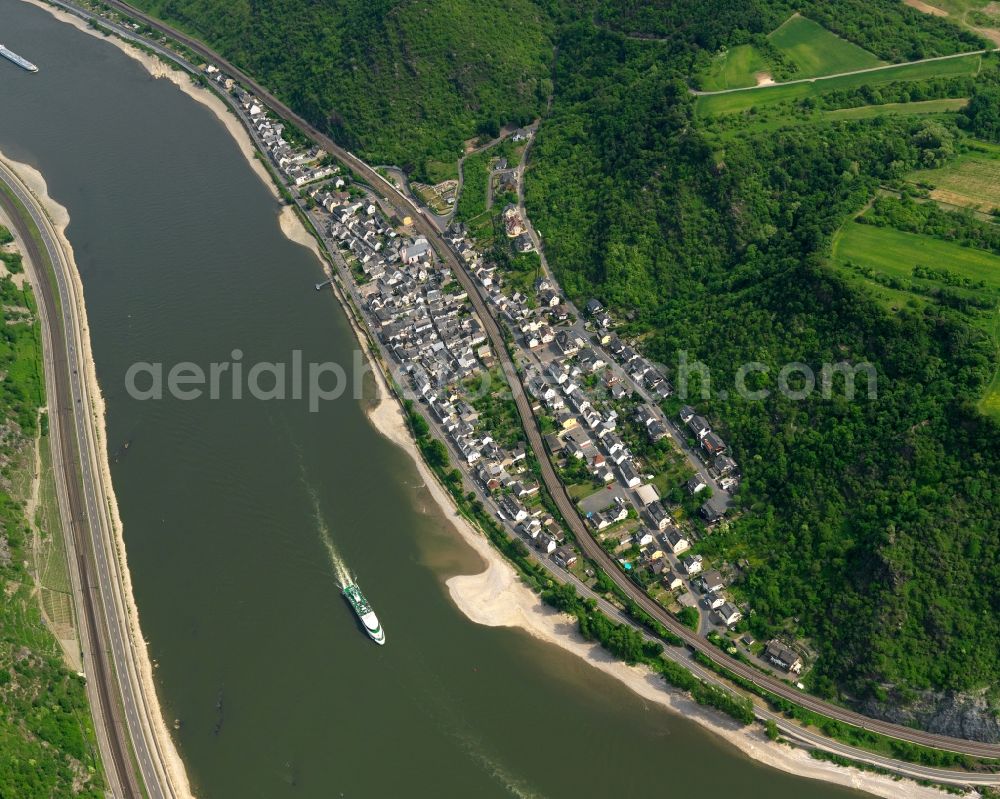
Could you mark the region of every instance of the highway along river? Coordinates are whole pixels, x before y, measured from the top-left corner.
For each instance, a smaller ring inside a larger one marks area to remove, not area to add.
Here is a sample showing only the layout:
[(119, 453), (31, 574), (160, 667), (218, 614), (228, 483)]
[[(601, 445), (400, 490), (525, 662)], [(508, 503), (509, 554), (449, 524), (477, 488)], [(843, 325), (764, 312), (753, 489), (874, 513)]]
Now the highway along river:
[[(136, 597), (168, 723), (180, 719), (176, 737), (196, 793), (208, 799), (267, 797), (573, 797), (663, 795), (766, 795), (772, 799), (846, 797), (849, 792), (760, 767), (692, 722), (650, 705), (571, 655), (518, 631), (474, 626), (450, 602), (443, 582), (449, 575), (479, 571), (481, 562), (434, 511), (411, 462), (367, 423), (361, 404), (348, 396), (311, 413), (304, 401), (130, 399), (125, 390), (125, 372), (135, 361), (206, 364), (229, 360), (238, 348), (245, 363), (286, 360), (298, 348), (306, 361), (350, 362), (355, 339), (331, 295), (312, 289), (322, 274), (314, 255), (281, 235), (277, 204), (212, 113), (111, 46), (17, 0), (0, 0), (4, 43), (41, 67), (33, 76), (0, 62), (0, 150), (42, 171), (52, 197), (70, 210), (69, 235), (83, 279), (99, 378), (107, 402), (109, 447)], [(339, 551), (378, 611), (389, 640), (379, 648), (364, 636), (339, 592), (327, 545)]]

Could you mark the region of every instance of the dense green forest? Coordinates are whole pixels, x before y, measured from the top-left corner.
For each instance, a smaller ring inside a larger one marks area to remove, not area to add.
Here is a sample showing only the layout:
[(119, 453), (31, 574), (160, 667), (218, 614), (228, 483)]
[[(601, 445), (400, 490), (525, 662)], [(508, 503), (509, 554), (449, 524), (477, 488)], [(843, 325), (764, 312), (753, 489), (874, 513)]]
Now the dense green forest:
[(397, 164), (425, 180), (439, 162), (455, 163), (464, 141), (480, 131), (510, 122), (525, 123), (539, 115), (551, 90), (549, 75), (552, 47), (548, 17), (529, 0), (436, 0), (427, 3), (408, 0), (279, 0), (264, 3), (245, 0), (139, 0), (136, 5), (195, 33), (247, 71), (263, 79), (271, 90), (337, 139), (376, 163)]
[(995, 344), (961, 317), (944, 307), (893, 315), (844, 283), (826, 265), (831, 236), (886, 183), (925, 162), (947, 158), (960, 132), (956, 121), (893, 117), (743, 134), (716, 151), (703, 137), (682, 80), (693, 57), (685, 46), (628, 39), (582, 24), (563, 30), (555, 76), (556, 100), (536, 142), (528, 187), (528, 211), (547, 235), (548, 255), (572, 297), (600, 296), (630, 318), (626, 332), (651, 333), (647, 346), (668, 367), (682, 350), (711, 366), (715, 388), (732, 386), (733, 369), (749, 360), (768, 364), (771, 387), (781, 363), (872, 362), (878, 373), (878, 398), (789, 401), (776, 393), (763, 402), (716, 395), (698, 402), (732, 442), (746, 477), (739, 499), (746, 512), (724, 533), (708, 538), (707, 549), (727, 559), (745, 558), (751, 563), (741, 590), (755, 611), (749, 623), (762, 635), (782, 631), (811, 640), (821, 657), (809, 680), (822, 693), (878, 694), (884, 681), (914, 689), (969, 689), (997, 682), (1000, 666), (994, 641), (1000, 630), (1000, 519), (1000, 435), (996, 423), (978, 416), (971, 404), (994, 373)]
[[(705, 543), (719, 557), (750, 562), (739, 591), (755, 611), (748, 622), (761, 635), (782, 632), (809, 640), (820, 656), (808, 679), (813, 689), (825, 695), (881, 696), (885, 682), (909, 689), (966, 690), (1000, 682), (1000, 428), (974, 409), (995, 368), (996, 344), (955, 309), (937, 303), (890, 312), (828, 265), (831, 238), (887, 184), (897, 186), (911, 169), (947, 161), (968, 132), (997, 140), (996, 57), (985, 57), (979, 77), (889, 83), (882, 94), (850, 89), (822, 104), (833, 107), (975, 93), (966, 113), (924, 119), (902, 115), (834, 122), (811, 117), (808, 124), (739, 129), (754, 112), (731, 116), (732, 133), (721, 145), (696, 114), (689, 80), (721, 48), (746, 43), (778, 27), (795, 9), (888, 62), (984, 48), (977, 35), (893, 0), (766, 2), (762, 0), (541, 0), (339, 3), (290, 0), (267, 4), (233, 0), (142, 0), (139, 4), (205, 37), (350, 146), (378, 161), (396, 161), (422, 176), (431, 162), (455, 160), (461, 140), (500, 123), (518, 122), (541, 112), (550, 90), (554, 101), (538, 132), (526, 179), (528, 212), (545, 237), (548, 257), (571, 298), (603, 298), (656, 358), (671, 366), (681, 350), (711, 366), (715, 387), (728, 387), (738, 365), (754, 360), (770, 367), (768, 387), (783, 363), (872, 362), (878, 376), (877, 397), (744, 400), (734, 394), (693, 399), (723, 433), (745, 472), (737, 521)], [(963, 234), (989, 240), (988, 229), (972, 225)]]
[[(25, 473), (31, 473), (31, 440), (38, 432), (38, 410), (44, 403), (39, 332), (31, 291), (19, 289), (9, 277), (0, 278), (0, 366), (5, 376), (0, 385), (0, 427), (3, 433), (0, 449), (0, 583), (5, 587), (0, 609), (0, 796), (22, 799), (75, 796), (97, 799), (104, 794), (93, 729), (82, 679), (65, 668), (56, 642), (42, 619), (34, 581), (24, 564), (30, 559), (32, 532), (26, 521), (22, 497)], [(8, 231), (0, 225), (0, 242)]]
[(973, 92), (965, 112), (970, 130), (977, 136), (993, 142), (1000, 142), (1000, 87), (994, 83), (993, 85), (977, 87)]
[(794, 13), (798, 12), (887, 61), (906, 61), (989, 47), (987, 43), (977, 35), (940, 17), (927, 15), (896, 0), (839, 0), (835, 4), (822, 0), (726, 0), (714, 3), (703, 0), (602, 0), (597, 19), (608, 28), (634, 37), (668, 39), (708, 51), (749, 42), (753, 33), (769, 33)]

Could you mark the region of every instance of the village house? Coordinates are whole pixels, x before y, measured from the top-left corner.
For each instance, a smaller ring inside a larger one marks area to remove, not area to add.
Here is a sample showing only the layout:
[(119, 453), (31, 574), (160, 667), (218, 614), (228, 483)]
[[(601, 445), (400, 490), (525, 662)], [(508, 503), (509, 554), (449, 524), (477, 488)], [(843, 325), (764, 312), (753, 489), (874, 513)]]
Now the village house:
[(652, 443), (656, 443), (668, 436), (668, 431), (664, 423), (655, 419), (647, 425), (647, 433)]
[(587, 521), (599, 531), (604, 530), (612, 524), (612, 521), (605, 512), (597, 512), (595, 513), (588, 513), (586, 517)]
[(789, 672), (797, 674), (801, 673), (803, 665), (802, 659), (795, 651), (776, 639), (768, 642), (765, 648), (764, 655), (770, 662)]
[(704, 573), (701, 579), (701, 585), (704, 592), (708, 593), (721, 591), (726, 586), (718, 570), (713, 569)]
[(578, 359), (581, 366), (584, 370), (590, 373), (595, 373), (606, 366), (606, 363), (593, 348), (588, 348), (581, 351)]
[(542, 529), (541, 522), (535, 518), (529, 517), (516, 526), (516, 530), (526, 537), (536, 541)]
[(710, 610), (716, 610), (726, 603), (726, 597), (719, 593), (710, 592), (706, 594), (705, 601)]
[(578, 421), (576, 416), (568, 411), (565, 410), (558, 413), (556, 417), (557, 422), (564, 431), (568, 431), (578, 426)]
[(516, 170), (506, 170), (499, 173), (497, 177), (497, 187), (501, 193), (508, 192), (517, 192), (517, 174)]
[(610, 387), (610, 393), (613, 400), (620, 401), (625, 399), (630, 395), (629, 389), (619, 382)]
[(709, 432), (701, 439), (701, 445), (706, 454), (712, 457), (718, 456), (725, 452), (727, 447), (723, 440), (715, 432)]
[(693, 495), (707, 488), (708, 486), (704, 479), (700, 474), (696, 474), (687, 481), (686, 486), (688, 492)]
[(714, 611), (719, 622), (727, 627), (731, 627), (738, 623), (742, 618), (742, 612), (736, 606), (729, 602), (725, 602), (721, 607)]
[(561, 301), (560, 295), (551, 289), (544, 289), (538, 292), (538, 303), (541, 308), (552, 308), (558, 306)]
[(556, 563), (563, 568), (570, 568), (577, 562), (577, 554), (569, 546), (562, 546), (555, 550), (553, 554), (553, 558)]
[(695, 415), (688, 420), (687, 425), (689, 429), (699, 440), (712, 431), (708, 422), (703, 416)]
[(634, 418), (642, 427), (647, 427), (657, 420), (656, 414), (649, 405), (639, 405), (634, 412)]
[(675, 529), (667, 533), (664, 538), (666, 545), (674, 555), (679, 555), (690, 549), (690, 542), (680, 531)]
[(618, 465), (618, 469), (624, 484), (629, 488), (634, 488), (641, 484), (641, 477), (630, 461), (626, 460)]
[(737, 464), (729, 455), (721, 454), (714, 459), (713, 465), (720, 475), (724, 476), (732, 474), (737, 470)]
[(636, 496), (644, 508), (659, 501), (659, 495), (654, 485), (650, 484), (645, 484), (636, 487)]
[(564, 330), (557, 333), (555, 339), (556, 345), (562, 354), (568, 357), (576, 354), (580, 350), (574, 338)]
[(498, 503), (499, 510), (503, 518), (516, 523), (521, 522), (529, 516), (528, 512), (520, 502), (511, 496), (502, 496)]
[(719, 522), (725, 515), (727, 508), (727, 497), (723, 494), (718, 494), (712, 496), (699, 510), (699, 514), (707, 523), (712, 524)]
[(702, 570), (703, 560), (701, 555), (694, 555), (686, 558), (681, 561), (682, 566), (689, 577), (699, 574)]
[(509, 483), (508, 488), (515, 497), (522, 498), (532, 496), (539, 492), (539, 486), (535, 483), (525, 483), (516, 480)]
[(662, 578), (662, 583), (667, 590), (674, 591), (681, 589), (684, 585), (682, 578), (672, 571), (666, 571)]
[(670, 523), (671, 517), (660, 501), (655, 501), (646, 505), (645, 509), (650, 518), (653, 527), (659, 531), (665, 530)]

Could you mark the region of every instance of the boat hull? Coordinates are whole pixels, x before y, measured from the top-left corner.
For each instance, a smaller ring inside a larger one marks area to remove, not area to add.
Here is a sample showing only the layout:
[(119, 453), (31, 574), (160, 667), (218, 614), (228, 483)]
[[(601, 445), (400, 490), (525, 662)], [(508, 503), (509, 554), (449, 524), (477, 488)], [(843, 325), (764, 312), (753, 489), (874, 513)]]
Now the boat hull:
[(0, 44), (0, 56), (1, 56), (25, 70), (33, 73), (38, 71), (38, 67), (31, 62), (15, 53), (4, 46)]
[(384, 645), (386, 640), (385, 634), (375, 613), (357, 585), (352, 583), (344, 587), (343, 594), (357, 616), (369, 637), (377, 644)]
[(381, 627), (377, 617), (373, 611), (363, 616), (359, 617), (366, 631), (371, 639), (380, 645), (384, 645), (386, 640), (384, 631)]

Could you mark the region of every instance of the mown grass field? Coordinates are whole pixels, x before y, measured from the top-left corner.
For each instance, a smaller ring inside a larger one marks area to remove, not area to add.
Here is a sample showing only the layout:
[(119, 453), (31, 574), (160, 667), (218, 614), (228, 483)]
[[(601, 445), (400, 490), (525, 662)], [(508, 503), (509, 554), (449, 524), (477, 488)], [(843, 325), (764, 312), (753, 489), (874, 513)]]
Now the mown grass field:
[(725, 125), (719, 130), (712, 130), (711, 120), (707, 120), (706, 130), (720, 145), (747, 133), (756, 134), (806, 125), (898, 115), (934, 115), (955, 113), (967, 104), (968, 98), (947, 98), (936, 100), (862, 106), (854, 108), (823, 111), (817, 110), (797, 109), (793, 112), (780, 113), (784, 109), (774, 109), (743, 118), (738, 126)]
[(822, 112), (824, 117), (829, 120), (865, 119), (889, 115), (917, 115), (943, 113), (958, 111), (968, 105), (968, 98), (946, 98), (934, 100), (862, 106), (854, 108), (838, 109)]
[(747, 44), (734, 47), (716, 56), (709, 70), (700, 77), (701, 88), (706, 91), (713, 91), (753, 86), (757, 84), (756, 73), (768, 71), (768, 64), (761, 54), (751, 45)]
[[(812, 20), (795, 14), (768, 36), (773, 45), (798, 67), (793, 78), (807, 78), (878, 66), (884, 63), (873, 54), (854, 44), (839, 37)], [(699, 86), (704, 92), (756, 86), (758, 73), (771, 71), (765, 56), (752, 45), (746, 44), (734, 47), (716, 56), (709, 69), (699, 77)]]
[(865, 85), (874, 86), (891, 82), (925, 80), (931, 78), (978, 74), (982, 56), (973, 54), (943, 60), (891, 66), (869, 72), (824, 79), (820, 78), (800, 83), (789, 83), (722, 94), (700, 96), (696, 103), (696, 109), (701, 116), (710, 116), (745, 111), (752, 108), (762, 108), (842, 89), (847, 89)]
[(932, 186), (931, 197), (941, 203), (968, 208), (988, 213), (1000, 208), (1000, 146), (978, 142), (974, 151), (962, 155), (947, 165), (937, 169), (916, 171), (910, 175), (910, 180), (915, 183)]
[(842, 269), (852, 282), (861, 282), (887, 309), (895, 311), (905, 307), (919, 308), (932, 301), (924, 291), (945, 288), (944, 284), (931, 280), (914, 278), (913, 271), (916, 266), (947, 270), (952, 275), (986, 285), (953, 291), (993, 300), (993, 311), (976, 311), (970, 314), (970, 320), (992, 337), (998, 351), (997, 372), (979, 402), (980, 411), (1000, 419), (1000, 257), (989, 252), (921, 235), (850, 221), (837, 235), (833, 243), (832, 260), (835, 267)]
[(868, 266), (893, 277), (910, 278), (914, 266), (918, 265), (942, 269), (974, 281), (983, 281), (993, 290), (1000, 291), (1000, 257), (986, 251), (968, 247), (922, 235), (871, 225), (851, 222), (847, 224), (836, 241), (834, 257), (837, 262), (853, 261)]
[(796, 14), (769, 35), (770, 42), (799, 67), (794, 78), (803, 78), (834, 74), (877, 66), (884, 63), (873, 54), (853, 43), (839, 37), (812, 20)]

